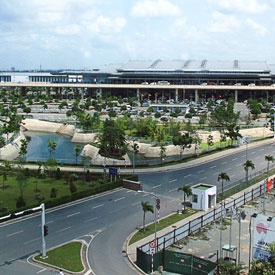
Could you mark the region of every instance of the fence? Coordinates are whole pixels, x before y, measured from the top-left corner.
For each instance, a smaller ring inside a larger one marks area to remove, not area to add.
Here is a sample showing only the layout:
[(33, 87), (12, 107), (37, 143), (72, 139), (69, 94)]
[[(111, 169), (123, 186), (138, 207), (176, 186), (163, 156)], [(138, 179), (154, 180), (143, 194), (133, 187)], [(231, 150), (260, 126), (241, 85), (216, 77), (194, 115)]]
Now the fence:
[[(175, 228), (168, 233), (162, 236), (157, 238), (156, 243), (157, 251), (167, 248), (173, 244), (177, 241), (182, 239), (193, 233), (195, 233), (201, 228), (213, 222), (217, 219), (223, 217), (223, 209), (231, 209), (232, 207), (237, 208), (243, 205), (248, 203), (264, 194), (266, 184), (264, 183), (259, 186), (245, 193), (241, 196), (229, 202), (225, 202), (224, 206), (219, 206), (195, 219), (190, 221), (182, 226), (177, 228)], [(148, 254), (150, 253), (150, 243), (147, 243), (140, 247), (137, 248)]]

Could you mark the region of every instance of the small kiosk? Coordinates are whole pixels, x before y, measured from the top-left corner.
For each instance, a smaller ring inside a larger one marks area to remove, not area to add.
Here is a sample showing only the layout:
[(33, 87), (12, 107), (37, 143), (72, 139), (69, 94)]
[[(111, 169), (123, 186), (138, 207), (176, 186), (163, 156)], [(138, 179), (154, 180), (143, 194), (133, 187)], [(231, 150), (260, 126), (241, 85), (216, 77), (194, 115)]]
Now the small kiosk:
[(216, 204), (216, 199), (217, 195), (216, 194), (217, 190), (216, 186), (207, 184), (203, 184), (201, 183), (192, 187), (192, 208), (199, 210), (203, 210), (205, 211), (209, 209), (214, 208)]

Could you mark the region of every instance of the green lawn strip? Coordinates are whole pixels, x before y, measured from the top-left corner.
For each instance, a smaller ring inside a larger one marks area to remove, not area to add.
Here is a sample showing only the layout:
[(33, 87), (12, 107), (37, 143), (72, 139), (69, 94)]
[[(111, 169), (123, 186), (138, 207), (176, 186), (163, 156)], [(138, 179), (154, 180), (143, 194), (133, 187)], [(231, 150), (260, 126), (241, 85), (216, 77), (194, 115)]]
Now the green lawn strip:
[(73, 242), (69, 243), (54, 249), (47, 252), (47, 258), (43, 259), (42, 259), (40, 255), (36, 256), (35, 259), (36, 260), (40, 262), (49, 264), (58, 268), (64, 269), (73, 272), (80, 272), (84, 270), (81, 259), (81, 250), (82, 244), (79, 242)]
[[(157, 222), (157, 231), (161, 230), (167, 227), (172, 225), (177, 222), (182, 220), (192, 215), (198, 211), (193, 209), (188, 209), (182, 214), (176, 214), (178, 213), (169, 216), (165, 218), (160, 220), (158, 224)], [(147, 226), (145, 232), (144, 232), (142, 227), (131, 239), (129, 243), (130, 245), (155, 233), (155, 224), (153, 223)]]

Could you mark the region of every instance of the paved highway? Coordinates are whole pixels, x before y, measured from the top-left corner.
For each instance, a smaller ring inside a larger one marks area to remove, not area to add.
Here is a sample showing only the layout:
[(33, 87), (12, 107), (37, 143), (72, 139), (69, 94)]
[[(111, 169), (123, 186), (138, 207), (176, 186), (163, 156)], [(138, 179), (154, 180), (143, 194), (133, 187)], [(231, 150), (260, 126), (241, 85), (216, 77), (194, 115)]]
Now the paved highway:
[[(53, 210), (47, 211), (46, 222), (49, 226), (49, 234), (46, 238), (47, 248), (50, 248), (85, 235), (94, 235), (88, 254), (91, 266), (95, 275), (108, 274), (138, 274), (128, 263), (122, 251), (123, 244), (127, 236), (134, 230), (142, 225), (142, 217), (141, 200), (147, 200), (154, 204), (153, 196), (123, 189), (120, 189)], [(181, 208), (182, 193), (177, 192), (177, 188), (183, 184), (193, 185), (199, 182), (213, 184), (217, 184), (217, 177), (220, 172), (227, 172), (231, 179), (230, 185), (245, 177), (243, 165), (247, 158), (253, 161), (256, 167), (252, 173), (265, 169), (267, 164), (264, 159), (265, 155), (270, 154), (274, 155), (274, 143), (256, 146), (248, 145), (248, 150), (236, 150), (236, 154), (230, 155), (182, 169), (161, 172), (140, 174), (140, 179), (143, 183), (144, 190), (158, 194), (161, 200), (161, 217)], [(53, 274), (51, 271), (27, 264), (27, 257), (41, 250), (41, 237), (40, 218), (39, 215), (0, 225), (0, 274)], [(153, 221), (155, 216), (149, 212), (146, 216), (147, 223)], [(225, 188), (230, 187), (225, 182)], [(218, 190), (222, 189), (218, 184)]]

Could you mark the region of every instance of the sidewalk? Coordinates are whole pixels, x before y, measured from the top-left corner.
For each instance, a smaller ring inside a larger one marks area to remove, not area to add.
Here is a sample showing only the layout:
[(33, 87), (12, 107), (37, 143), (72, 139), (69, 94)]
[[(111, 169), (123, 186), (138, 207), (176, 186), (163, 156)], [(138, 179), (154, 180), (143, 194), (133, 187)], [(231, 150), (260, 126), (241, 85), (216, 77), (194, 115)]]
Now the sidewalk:
[[(175, 248), (182, 252), (192, 253), (197, 256), (210, 260), (216, 260), (217, 252), (220, 248), (220, 239), (219, 241), (220, 234), (219, 225), (214, 225), (214, 227), (208, 229), (206, 238), (209, 240), (204, 241), (199, 239), (193, 240), (189, 238), (187, 245), (182, 245), (182, 249)], [(247, 243), (249, 238), (248, 225), (249, 221), (248, 220), (251, 214), (261, 212), (262, 202), (262, 198), (258, 198), (254, 205), (244, 205), (243, 211), (245, 211), (247, 218), (242, 223), (240, 255), (241, 261), (246, 266), (248, 266), (248, 245)], [(131, 238), (136, 232), (136, 231), (129, 236), (125, 242), (123, 249), (126, 253), (130, 263), (136, 267), (139, 274), (146, 274), (135, 265), (136, 257), (136, 248), (148, 243), (154, 239), (154, 234), (151, 235), (129, 246), (128, 244)], [(222, 152), (191, 161), (187, 163), (175, 165), (166, 170), (175, 170), (185, 168), (203, 163), (213, 159), (221, 158), (221, 157), (235, 153), (237, 150), (240, 151), (246, 150), (246, 146), (235, 148)], [(228, 244), (230, 239), (232, 239), (231, 241), (232, 245), (238, 246), (239, 225), (237, 221), (233, 219), (231, 230), (231, 237), (229, 231), (229, 226), (223, 231), (224, 239), (223, 244)], [(266, 209), (273, 209), (274, 211), (270, 213), (271, 216), (275, 215), (275, 191), (273, 187), (272, 193), (267, 196), (266, 205)], [(200, 211), (195, 214), (185, 219), (174, 224), (178, 228), (208, 212)], [(226, 201), (231, 201), (246, 192), (264, 183), (262, 181), (226, 199)], [(162, 236), (170, 232), (172, 225), (157, 232), (157, 236)], [(274, 139), (261, 142), (261, 144), (269, 144), (274, 142)], [(249, 148), (256, 147), (260, 143), (254, 143), (249, 145)], [(275, 176), (270, 174), (270, 178)], [(155, 172), (158, 171), (156, 167)]]

